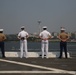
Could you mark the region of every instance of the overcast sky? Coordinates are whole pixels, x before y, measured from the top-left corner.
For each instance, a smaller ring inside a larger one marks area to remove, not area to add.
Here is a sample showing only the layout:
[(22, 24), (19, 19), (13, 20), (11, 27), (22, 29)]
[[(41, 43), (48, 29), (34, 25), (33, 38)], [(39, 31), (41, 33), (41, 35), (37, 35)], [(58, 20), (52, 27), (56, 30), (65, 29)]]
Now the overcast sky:
[(61, 26), (62, 28), (62, 26), (66, 28), (66, 30), (72, 32), (76, 31), (76, 0), (0, 0), (0, 28), (3, 28), (4, 29), (4, 33), (8, 34), (12, 34), (17, 33), (20, 31), (20, 27), (24, 25), (26, 29), (27, 32), (29, 33), (33, 33), (38, 32), (39, 27), (38, 24), (38, 20), (41, 20), (41, 25), (40, 23), (41, 28), (43, 26), (47, 26), (48, 30), (48, 31), (53, 32), (59, 32), (60, 28)]

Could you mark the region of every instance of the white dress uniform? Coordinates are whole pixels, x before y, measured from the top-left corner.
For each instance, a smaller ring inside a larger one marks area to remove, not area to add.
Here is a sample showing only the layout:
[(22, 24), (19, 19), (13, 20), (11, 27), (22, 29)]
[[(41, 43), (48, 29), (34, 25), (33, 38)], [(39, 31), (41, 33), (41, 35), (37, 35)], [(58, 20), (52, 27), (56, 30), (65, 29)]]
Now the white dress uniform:
[[(46, 58), (48, 58), (48, 45), (49, 47), (48, 39), (50, 35), (51, 37), (51, 35), (47, 30), (43, 30), (39, 35), (42, 39), (43, 37), (42, 42), (42, 47), (41, 45), (42, 53), (42, 58), (44, 58), (44, 49), (46, 52)], [(43, 40), (46, 39), (48, 40)]]
[(23, 38), (25, 39), (20, 39), (20, 47), (21, 53), (20, 58), (24, 57), (23, 56), (23, 50), (25, 50), (25, 55), (27, 59), (27, 51), (28, 53), (27, 48), (27, 38), (25, 38), (29, 35), (28, 34), (26, 31), (22, 30), (23, 31), (19, 32), (18, 37)]

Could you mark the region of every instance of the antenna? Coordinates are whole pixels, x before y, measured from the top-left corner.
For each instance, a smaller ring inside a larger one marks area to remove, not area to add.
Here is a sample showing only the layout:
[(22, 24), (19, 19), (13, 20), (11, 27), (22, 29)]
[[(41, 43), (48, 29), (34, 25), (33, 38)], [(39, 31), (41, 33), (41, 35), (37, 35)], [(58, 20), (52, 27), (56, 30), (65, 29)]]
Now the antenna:
[(40, 27), (41, 20), (38, 20), (39, 32), (40, 34), (41, 30), (41, 25)]

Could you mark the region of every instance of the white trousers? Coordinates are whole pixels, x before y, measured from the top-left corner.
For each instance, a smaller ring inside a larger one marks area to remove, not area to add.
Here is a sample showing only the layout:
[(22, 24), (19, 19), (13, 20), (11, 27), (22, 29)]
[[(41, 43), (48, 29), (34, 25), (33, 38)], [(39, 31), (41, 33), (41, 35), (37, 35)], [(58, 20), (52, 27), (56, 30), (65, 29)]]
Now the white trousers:
[[(24, 40), (22, 41), (22, 40), (20, 40), (20, 49), (21, 51), (20, 51), (20, 58), (22, 58), (24, 56), (24, 51), (25, 51), (25, 56), (27, 58), (27, 40)], [(24, 51), (23, 50), (24, 50)]]
[(42, 41), (42, 49), (41, 47), (42, 51), (42, 57), (43, 59), (45, 54), (46, 56), (47, 59), (48, 57), (48, 47), (49, 43), (48, 45), (48, 40), (44, 41), (43, 39)]

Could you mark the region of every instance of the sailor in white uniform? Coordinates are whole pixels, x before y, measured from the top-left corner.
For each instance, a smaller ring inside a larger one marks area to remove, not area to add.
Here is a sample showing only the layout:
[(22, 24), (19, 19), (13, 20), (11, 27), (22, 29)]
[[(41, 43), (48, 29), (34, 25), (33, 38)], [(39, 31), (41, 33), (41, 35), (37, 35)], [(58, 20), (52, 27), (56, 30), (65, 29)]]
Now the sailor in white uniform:
[(46, 57), (47, 59), (48, 57), (48, 48), (49, 42), (48, 44), (48, 39), (52, 37), (51, 36), (50, 32), (47, 31), (47, 27), (45, 26), (44, 25), (43, 30), (39, 35), (42, 41), (42, 47), (41, 45), (42, 53), (42, 58), (44, 58), (44, 51), (45, 49)]
[(26, 28), (23, 26), (21, 28), (21, 32), (19, 32), (18, 37), (19, 40), (20, 38), (20, 50), (21, 50), (20, 54), (20, 58), (24, 57), (23, 56), (23, 50), (25, 50), (25, 55), (27, 59), (27, 51), (28, 53), (27, 48), (27, 39), (29, 35), (24, 29)]

